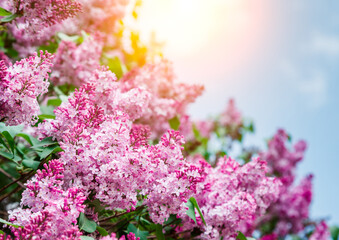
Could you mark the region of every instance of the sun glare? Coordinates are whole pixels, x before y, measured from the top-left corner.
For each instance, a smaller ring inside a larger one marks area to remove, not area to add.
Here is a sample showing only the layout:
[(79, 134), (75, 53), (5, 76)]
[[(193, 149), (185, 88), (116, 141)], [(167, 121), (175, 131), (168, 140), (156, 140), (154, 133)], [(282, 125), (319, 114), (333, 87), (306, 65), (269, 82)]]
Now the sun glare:
[[(178, 63), (181, 61), (197, 61), (198, 56), (206, 56), (214, 59), (219, 62), (226, 65), (230, 68), (238, 67), (253, 55), (266, 30), (265, 24), (267, 17), (267, 10), (262, 1), (227, 0), (144, 0), (140, 12), (138, 26), (146, 41), (153, 31), (158, 41), (165, 43), (165, 56)], [(215, 66), (215, 71), (223, 71), (224, 67)]]

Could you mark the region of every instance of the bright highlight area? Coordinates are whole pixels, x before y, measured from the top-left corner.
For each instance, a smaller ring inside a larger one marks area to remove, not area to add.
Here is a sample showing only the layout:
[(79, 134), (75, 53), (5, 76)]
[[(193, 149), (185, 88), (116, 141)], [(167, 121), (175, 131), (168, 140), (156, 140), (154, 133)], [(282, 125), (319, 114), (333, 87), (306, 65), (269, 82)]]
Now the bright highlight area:
[[(228, 0), (213, 0), (209, 1), (201, 0), (145, 0), (142, 7), (139, 20), (139, 27), (145, 40), (154, 32), (158, 41), (165, 43), (165, 56), (173, 61), (176, 69), (181, 68), (182, 64), (187, 63), (185, 67), (190, 76), (180, 76), (181, 80), (186, 77), (188, 81), (194, 81), (198, 77), (205, 77), (214, 78), (228, 71), (242, 67), (248, 60), (253, 58), (257, 51), (262, 46), (269, 29), (269, 12), (268, 4), (262, 1)], [(209, 69), (209, 71), (195, 71), (198, 69)]]
[(234, 96), (240, 108), (255, 120), (257, 137), (245, 139), (254, 143), (270, 137), (277, 128), (283, 127), (289, 132), (293, 133), (296, 139), (306, 139), (309, 145), (305, 160), (298, 169), (299, 177), (311, 172), (315, 173), (315, 198), (312, 211), (314, 215), (319, 217), (325, 215), (334, 222), (339, 223), (339, 213), (335, 200), (339, 195), (339, 190), (328, 190), (328, 182), (339, 182), (337, 171), (339, 167), (337, 153), (334, 149), (339, 149), (338, 107), (339, 101), (338, 96), (339, 86), (338, 82), (339, 40), (338, 30), (339, 22), (338, 11), (339, 5), (333, 1), (304, 1), (292, 2), (261, 0), (257, 1), (233, 0), (145, 0), (141, 9), (139, 23), (144, 39), (148, 39), (152, 32), (156, 32), (156, 38), (165, 44), (165, 56), (174, 62), (176, 74), (181, 81), (204, 84), (206, 89), (204, 94), (191, 109), (192, 115), (199, 119), (209, 115), (214, 115), (221, 110), (227, 99)]

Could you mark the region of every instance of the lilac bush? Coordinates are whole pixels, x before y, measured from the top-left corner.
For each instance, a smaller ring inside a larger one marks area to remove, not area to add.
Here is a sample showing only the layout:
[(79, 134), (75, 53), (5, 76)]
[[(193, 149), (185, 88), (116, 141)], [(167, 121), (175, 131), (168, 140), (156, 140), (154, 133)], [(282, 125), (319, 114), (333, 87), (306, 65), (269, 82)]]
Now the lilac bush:
[[(222, 114), (213, 118), (196, 121), (189, 116), (187, 109), (203, 92), (203, 86), (177, 82), (171, 62), (157, 54), (138, 38), (138, 32), (124, 27), (125, 19), (138, 18), (133, 10), (139, 2), (123, 0), (28, 0), (7, 0), (0, 3), (0, 204), (1, 223), (0, 239), (100, 239), (104, 240), (187, 239), (256, 239), (267, 240), (294, 239), (327, 240), (331, 234), (324, 219), (311, 220), (309, 211), (312, 200), (312, 175), (308, 175), (299, 184), (295, 182), (297, 164), (303, 160), (307, 144), (301, 140), (291, 146), (290, 136), (281, 128), (268, 142), (268, 148), (261, 150), (254, 146), (247, 146), (242, 139), (254, 132), (254, 125), (244, 117), (231, 98)], [(241, 154), (233, 155), (235, 146), (240, 146)]]

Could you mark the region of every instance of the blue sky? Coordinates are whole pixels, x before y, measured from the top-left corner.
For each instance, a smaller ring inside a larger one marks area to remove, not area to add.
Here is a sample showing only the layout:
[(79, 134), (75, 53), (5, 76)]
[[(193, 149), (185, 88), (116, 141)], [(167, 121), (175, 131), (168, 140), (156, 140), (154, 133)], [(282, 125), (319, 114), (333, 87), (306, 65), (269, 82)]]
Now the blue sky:
[[(203, 83), (206, 88), (205, 94), (189, 109), (194, 118), (202, 118), (216, 114), (224, 108), (228, 99), (233, 97), (244, 115), (253, 119), (256, 125), (256, 134), (245, 140), (265, 148), (264, 140), (274, 134), (278, 128), (283, 128), (293, 135), (293, 140), (305, 139), (309, 146), (304, 160), (298, 167), (298, 180), (309, 173), (314, 173), (314, 197), (311, 216), (315, 218), (328, 217), (331, 224), (339, 224), (339, 206), (337, 198), (339, 197), (339, 138), (339, 1), (329, 0), (316, 1), (310, 0), (287, 1), (283, 0), (262, 0), (254, 1), (213, 0), (209, 1), (200, 1), (200, 4), (211, 4), (216, 1), (222, 11), (211, 9), (211, 14), (200, 15), (210, 24), (202, 25), (201, 19), (194, 21), (194, 14), (188, 18), (178, 15), (167, 15), (159, 10), (156, 16), (148, 16), (148, 21), (141, 18), (141, 22), (164, 36), (162, 40), (166, 41), (165, 54), (173, 63), (179, 80), (194, 83)], [(170, 32), (159, 27), (154, 22), (161, 22), (161, 16), (169, 20), (168, 26), (174, 25)], [(150, 0), (145, 0), (145, 4), (152, 3), (151, 8), (154, 13), (155, 3)], [(197, 44), (189, 48), (189, 41), (193, 42), (197, 39)], [(226, 5), (224, 10), (221, 5), (228, 2), (233, 4)], [(232, 17), (227, 16), (226, 8), (230, 9), (229, 13)], [(175, 24), (177, 20), (184, 24)], [(194, 27), (194, 22), (201, 24)], [(192, 8), (192, 12), (200, 10)], [(173, 34), (176, 30), (179, 34)]]
[[(338, 204), (339, 190), (339, 158), (338, 154), (339, 146), (339, 1), (301, 1), (291, 4), (280, 0), (280, 4), (271, 7), (277, 15), (275, 32), (268, 36), (270, 39), (260, 55), (254, 58), (241, 69), (229, 75), (220, 76), (216, 84), (206, 84), (206, 93), (190, 110), (193, 115), (200, 118), (207, 113), (212, 115), (221, 110), (220, 101), (225, 101), (230, 97), (234, 97), (243, 113), (255, 120), (257, 129), (255, 137), (251, 137), (248, 142), (257, 144), (273, 134), (280, 127), (284, 128), (293, 135), (293, 140), (305, 139), (309, 146), (304, 161), (298, 166), (298, 175), (299, 179), (309, 173), (314, 173), (314, 197), (311, 215), (316, 218), (323, 217), (329, 217), (332, 224), (339, 224), (339, 208)], [(229, 84), (224, 80), (231, 76), (233, 84)]]

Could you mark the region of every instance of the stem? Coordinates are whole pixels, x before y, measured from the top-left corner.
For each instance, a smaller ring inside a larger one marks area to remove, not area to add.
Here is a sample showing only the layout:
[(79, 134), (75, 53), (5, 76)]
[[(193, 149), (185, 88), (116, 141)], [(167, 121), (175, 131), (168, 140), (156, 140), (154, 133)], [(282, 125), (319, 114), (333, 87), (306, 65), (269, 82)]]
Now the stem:
[[(6, 185), (0, 189), (0, 193), (7, 189), (9, 187), (23, 179), (25, 179), (23, 178), (27, 175), (22, 175), (21, 177)], [(25, 188), (24, 185), (23, 188)], [(19, 183), (18, 184), (21, 186)]]
[(170, 237), (174, 237), (174, 236), (189, 232), (193, 231), (190, 229), (188, 230), (187, 230), (180, 232), (167, 235), (165, 236)]
[(118, 214), (117, 214), (104, 218), (100, 220), (99, 219), (99, 223), (101, 223), (117, 217), (123, 216), (123, 215), (137, 211), (144, 208), (145, 207), (144, 205), (142, 206), (137, 207), (134, 211), (126, 212)]
[[(4, 169), (0, 168), (0, 172), (2, 173), (13, 181), (14, 181), (14, 183), (18, 182), (16, 183), (21, 186), (23, 188), (27, 188), (18, 180), (20, 179), (16, 179), (5, 171)], [(1, 189), (0, 191), (1, 193)]]
[[(33, 170), (28, 173), (29, 174), (23, 175), (18, 179), (16, 179), (16, 180), (0, 189), (0, 193), (6, 189), (10, 186), (17, 182), (21, 180), (25, 181), (32, 177), (35, 173), (35, 170)], [(6, 194), (1, 196), (0, 198), (0, 202), (4, 200), (5, 199), (23, 188), (26, 188), (23, 186), (22, 188), (19, 184), (19, 186), (10, 192)], [(45, 163), (46, 163), (49, 156), (48, 156), (42, 161), (41, 161), (38, 167), (39, 168)]]
[(1, 196), (0, 198), (0, 202), (1, 202), (8, 197), (17, 192), (22, 188), (19, 186), (18, 185), (15, 189), (10, 192), (6, 194)]

